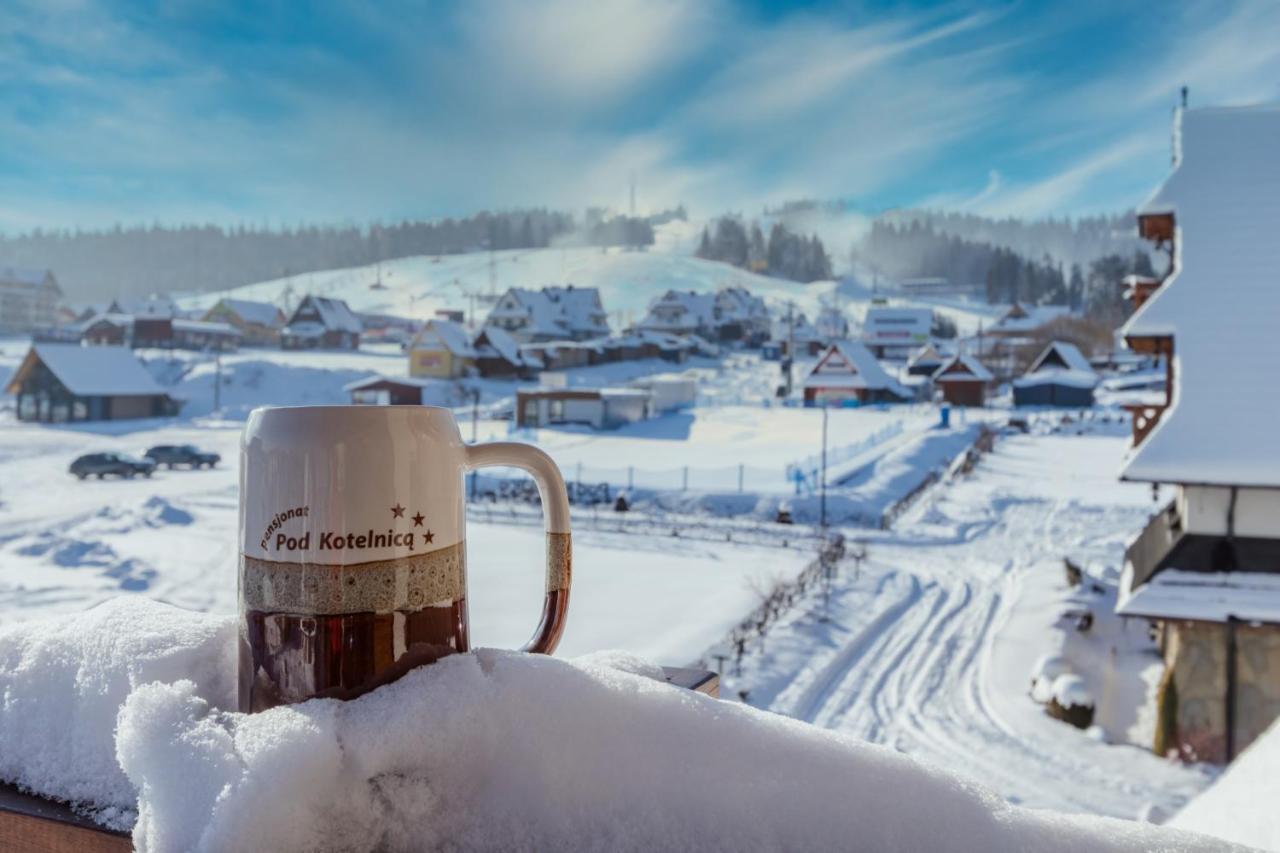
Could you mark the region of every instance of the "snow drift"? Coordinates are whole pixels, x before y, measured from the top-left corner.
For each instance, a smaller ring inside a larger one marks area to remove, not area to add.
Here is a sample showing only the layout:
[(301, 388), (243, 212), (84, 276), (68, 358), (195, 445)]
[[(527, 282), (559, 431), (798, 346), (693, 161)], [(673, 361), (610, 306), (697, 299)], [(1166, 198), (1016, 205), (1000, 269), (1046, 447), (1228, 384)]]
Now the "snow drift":
[(655, 681), (653, 668), (633, 659), (596, 656), (576, 662), (490, 650), (449, 658), (353, 702), (319, 700), (249, 716), (228, 711), (235, 619), (200, 615), (137, 599), (126, 598), (74, 617), (17, 625), (0, 633), (0, 750), (5, 775), (43, 793), (125, 807), (135, 789), (138, 812), (133, 841), (140, 851), (255, 849), (298, 850), (549, 849), (596, 850), (928, 850), (943, 845), (951, 850), (1221, 850), (1222, 841), (1111, 819), (1065, 816), (1016, 808), (985, 789), (894, 752), (741, 705), (690, 693)]
[(1210, 788), (1195, 798), (1169, 822), (1171, 826), (1215, 835), (1238, 843), (1251, 845), (1270, 850), (1280, 850), (1280, 818), (1276, 806), (1280, 799), (1280, 723), (1276, 722), (1236, 759)]

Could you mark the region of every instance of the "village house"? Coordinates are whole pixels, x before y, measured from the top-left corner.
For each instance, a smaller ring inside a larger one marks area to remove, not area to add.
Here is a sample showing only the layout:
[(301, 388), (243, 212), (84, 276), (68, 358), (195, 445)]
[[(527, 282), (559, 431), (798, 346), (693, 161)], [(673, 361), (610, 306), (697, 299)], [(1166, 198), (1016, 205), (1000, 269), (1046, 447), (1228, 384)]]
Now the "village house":
[(823, 405), (853, 405), (888, 402), (901, 402), (912, 398), (912, 393), (888, 374), (866, 347), (857, 342), (837, 341), (829, 346), (819, 359), (803, 382), (803, 398), (806, 406)]
[(367, 344), (384, 343), (404, 345), (411, 341), (420, 329), (421, 323), (411, 318), (391, 314), (362, 312), (357, 314), (362, 326), (362, 341)]
[(343, 300), (307, 294), (299, 303), (281, 333), (281, 346), (285, 349), (355, 349), (359, 347), (362, 330), (361, 321)]
[(874, 357), (889, 360), (906, 360), (915, 351), (930, 340), (934, 313), (928, 308), (891, 307), (883, 305), (874, 305), (867, 310), (863, 325), (862, 343)]
[(914, 351), (909, 358), (907, 364), (907, 374), (913, 376), (922, 376), (931, 377), (942, 366), (946, 359), (933, 343), (926, 343)]
[(529, 354), (522, 354), (519, 345), (513, 337), (503, 329), (495, 327), (483, 327), (472, 342), (476, 367), (481, 376), (487, 378), (528, 378), (542, 369), (542, 361)]
[(1257, 223), (1280, 221), (1280, 165), (1273, 143), (1280, 138), (1280, 109), (1273, 106), (1180, 110), (1179, 148), (1172, 173), (1139, 212), (1139, 234), (1172, 248), (1172, 270), (1122, 329), (1127, 341), (1158, 348), (1176, 367), (1170, 403), (1153, 422), (1135, 430), (1134, 445), (1121, 472), (1124, 480), (1173, 485), (1174, 499), (1151, 519), (1127, 549), (1116, 612), (1149, 621), (1157, 630), (1165, 668), (1157, 695), (1155, 751), (1197, 761), (1230, 762), (1280, 716), (1280, 453), (1276, 452), (1275, 425), (1280, 422), (1280, 398), (1275, 393), (1276, 318), (1280, 316), (1280, 290), (1276, 286), (1280, 246), (1257, 229)]
[(174, 415), (180, 406), (159, 385), (129, 348), (117, 346), (86, 347), (75, 344), (36, 344), (30, 349), (5, 388), (6, 393), (16, 396), (16, 415), (19, 420), (50, 423), (146, 418)]
[(272, 303), (230, 298), (221, 298), (202, 317), (203, 321), (227, 323), (238, 331), (241, 343), (246, 346), (263, 347), (278, 347), (280, 343), (280, 334), (286, 320), (283, 311)]
[(1035, 358), (1023, 375), (1013, 380), (1013, 401), (1015, 406), (1046, 406), (1086, 408), (1094, 404), (1094, 390), (1100, 380), (1089, 361), (1074, 344), (1054, 340)]
[(32, 269), (12, 267), (0, 267), (0, 332), (28, 332), (54, 325), (57, 321), (56, 308), (62, 297), (62, 292), (52, 272), (46, 269)]
[(423, 390), (431, 385), (431, 380), (409, 377), (385, 377), (378, 374), (346, 384), (342, 389), (350, 394), (352, 405), (423, 405)]
[(653, 415), (652, 396), (647, 390), (633, 388), (592, 388), (541, 387), (530, 389), (518, 389), (516, 393), (516, 425), (520, 428), (537, 428), (562, 425), (583, 425), (598, 429), (611, 429), (647, 419)]
[(434, 319), (428, 321), (408, 345), (409, 375), (416, 378), (456, 379), (467, 375), (475, 369), (476, 351), (469, 338), (468, 332), (459, 324), (444, 319)]
[(726, 342), (741, 341), (748, 345), (758, 345), (768, 338), (770, 331), (770, 315), (763, 299), (750, 293), (746, 288), (735, 286), (722, 288), (714, 293), (669, 290), (651, 303), (645, 317), (636, 326), (636, 331), (672, 335), (696, 335), (710, 342)]
[(958, 353), (942, 364), (932, 376), (933, 384), (941, 390), (944, 402), (955, 406), (978, 407), (985, 405), (987, 389), (993, 379), (991, 372), (974, 356), (964, 353)]
[(1068, 315), (1070, 310), (1068, 306), (1049, 305), (1029, 306), (1015, 301), (992, 325), (985, 330), (985, 334), (995, 337), (1010, 337), (1025, 338), (1052, 321)]
[(484, 327), (502, 329), (519, 343), (571, 340), (577, 341), (603, 336), (609, 333), (607, 318), (597, 287), (549, 286), (538, 290), (512, 288), (502, 295), (486, 319)]
[(232, 351), (238, 347), (240, 339), (239, 331), (228, 323), (174, 318), (156, 315), (137, 315), (110, 313), (95, 317), (80, 326), (79, 342), (92, 346), (126, 346), (134, 349), (155, 348), (203, 351)]
[(167, 295), (153, 294), (147, 297), (135, 298), (115, 298), (107, 307), (104, 313), (126, 315), (137, 317), (162, 318), (174, 318), (182, 315), (175, 301)]
[[(802, 312), (793, 312), (773, 320), (771, 342), (776, 342), (779, 358), (815, 356), (825, 351), (829, 343)], [(794, 355), (790, 352), (794, 345)]]

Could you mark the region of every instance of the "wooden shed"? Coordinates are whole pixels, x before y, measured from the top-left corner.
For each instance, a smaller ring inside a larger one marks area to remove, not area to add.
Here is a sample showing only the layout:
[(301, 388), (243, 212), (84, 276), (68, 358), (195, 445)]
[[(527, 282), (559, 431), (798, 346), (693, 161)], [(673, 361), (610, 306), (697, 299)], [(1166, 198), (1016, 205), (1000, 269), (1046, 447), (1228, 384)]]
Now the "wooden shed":
[(979, 407), (984, 406), (986, 390), (993, 379), (993, 375), (977, 358), (961, 352), (947, 360), (933, 375), (933, 382), (941, 391), (945, 402), (956, 406)]
[(41, 344), (31, 348), (6, 387), (6, 392), (16, 397), (18, 420), (53, 423), (161, 417), (176, 414), (180, 404), (165, 392), (129, 348), (120, 346), (83, 346), (75, 344)]

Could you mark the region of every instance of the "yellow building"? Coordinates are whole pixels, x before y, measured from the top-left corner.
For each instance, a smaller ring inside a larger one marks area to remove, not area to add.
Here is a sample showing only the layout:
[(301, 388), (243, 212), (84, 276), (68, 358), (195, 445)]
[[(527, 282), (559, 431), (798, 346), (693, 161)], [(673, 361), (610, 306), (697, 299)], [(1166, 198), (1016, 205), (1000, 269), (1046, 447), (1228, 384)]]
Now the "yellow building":
[(408, 348), (410, 377), (454, 379), (467, 375), (475, 368), (475, 353), (466, 330), (459, 324), (445, 320), (435, 319), (428, 322), (413, 339)]

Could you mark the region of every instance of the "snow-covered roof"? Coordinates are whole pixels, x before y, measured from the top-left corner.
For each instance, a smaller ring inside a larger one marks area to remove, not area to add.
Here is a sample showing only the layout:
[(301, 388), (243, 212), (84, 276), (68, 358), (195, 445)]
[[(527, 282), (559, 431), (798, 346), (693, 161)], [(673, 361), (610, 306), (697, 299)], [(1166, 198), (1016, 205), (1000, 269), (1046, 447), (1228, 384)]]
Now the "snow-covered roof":
[(128, 346), (81, 346), (77, 344), (51, 344), (41, 343), (33, 346), (23, 363), (15, 372), (10, 384), (10, 393), (14, 393), (17, 384), (39, 359), (66, 388), (77, 396), (149, 396), (166, 394)]
[(239, 337), (240, 333), (234, 326), (224, 322), (183, 319), (173, 319), (172, 324), (173, 331), (200, 332), (204, 333)]
[(475, 357), (475, 352), (466, 329), (460, 324), (448, 320), (434, 319), (428, 321), (415, 337), (410, 345), (409, 350), (444, 348), (458, 357)]
[(232, 298), (224, 298), (219, 301), (219, 305), (234, 313), (246, 322), (269, 327), (273, 327), (279, 325), (280, 309), (272, 303)]
[(922, 308), (872, 306), (867, 310), (863, 324), (863, 341), (880, 344), (917, 344), (927, 341), (931, 330), (933, 315), (932, 309)]
[(1089, 361), (1081, 352), (1075, 344), (1061, 341), (1053, 341), (1042, 351), (1032, 363), (1027, 372), (1033, 373), (1043, 369), (1058, 368), (1085, 373), (1093, 373), (1093, 368)]
[(1174, 334), (1175, 359), (1173, 405), (1126, 463), (1123, 476), (1130, 480), (1280, 487), (1280, 453), (1276, 450), (1275, 425), (1280, 422), (1280, 397), (1273, 393), (1276, 355), (1280, 352), (1280, 245), (1273, 234), (1280, 212), (1280, 106), (1188, 109), (1180, 114), (1182, 155), (1179, 164), (1140, 212), (1174, 211), (1177, 227), (1173, 274), (1130, 320), (1123, 331), (1127, 335)]
[(933, 343), (926, 343), (913, 352), (909, 358), (907, 363), (909, 368), (918, 365), (941, 364), (944, 359), (942, 355), (934, 345)]
[(603, 308), (598, 287), (547, 286), (539, 290), (512, 288), (503, 295), (490, 313), (486, 323), (497, 319), (516, 318), (527, 321), (524, 331), (534, 335), (553, 336), (570, 336), (582, 334), (602, 334), (608, 331), (607, 316)]
[(298, 321), (294, 319), (308, 306), (314, 307), (323, 330), (335, 331), (359, 334), (363, 331), (363, 325), (358, 316), (350, 308), (344, 300), (308, 294), (295, 311), (287, 327), (290, 334), (307, 336), (316, 334), (310, 321)]
[(1122, 615), (1169, 619), (1183, 619), (1224, 622), (1230, 617), (1248, 621), (1280, 623), (1280, 574), (1245, 572), (1200, 572), (1170, 568), (1160, 571), (1134, 590), (1123, 584), (1116, 612)]
[(57, 289), (56, 281), (51, 271), (47, 269), (6, 266), (0, 268), (0, 285), (18, 285), (25, 288), (42, 288), (46, 286)]
[(910, 396), (909, 392), (887, 373), (866, 347), (861, 343), (849, 341), (837, 341), (828, 347), (827, 351), (820, 357), (804, 381), (803, 388), (861, 388), (869, 390), (889, 390), (903, 397)]
[(1092, 389), (1098, 384), (1098, 376), (1091, 371), (1080, 371), (1055, 368), (1046, 368), (1014, 379), (1012, 385), (1018, 388), (1052, 385)]
[(966, 381), (977, 381), (990, 382), (994, 378), (990, 371), (975, 357), (966, 353), (958, 353), (946, 361), (933, 375), (933, 382)]
[(991, 328), (990, 331), (1012, 333), (1030, 332), (1056, 319), (1067, 315), (1070, 311), (1069, 306), (1050, 305), (1030, 306), (1014, 302)]
[(496, 327), (487, 326), (477, 335), (474, 345), (475, 351), (478, 356), (497, 356), (514, 365), (530, 364), (534, 359), (530, 356), (521, 353), (519, 345), (513, 337), (504, 330)]
[(138, 298), (114, 299), (108, 308), (108, 313), (126, 314), (146, 318), (172, 318), (179, 315), (177, 303), (167, 295), (154, 294), (148, 297)]
[(669, 290), (651, 303), (647, 314), (637, 327), (683, 331), (692, 331), (702, 327), (710, 328), (715, 326), (716, 294), (702, 292)]
[(434, 384), (434, 380), (403, 376), (390, 377), (377, 374), (373, 374), (367, 377), (347, 383), (343, 387), (343, 391), (350, 392), (385, 383), (393, 384), (411, 387), (427, 387)]

